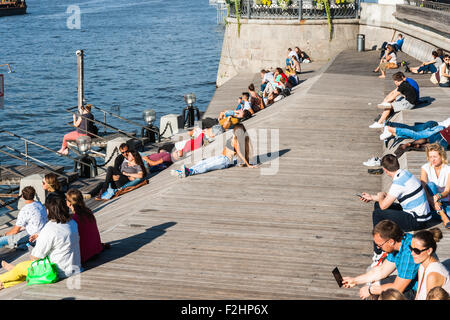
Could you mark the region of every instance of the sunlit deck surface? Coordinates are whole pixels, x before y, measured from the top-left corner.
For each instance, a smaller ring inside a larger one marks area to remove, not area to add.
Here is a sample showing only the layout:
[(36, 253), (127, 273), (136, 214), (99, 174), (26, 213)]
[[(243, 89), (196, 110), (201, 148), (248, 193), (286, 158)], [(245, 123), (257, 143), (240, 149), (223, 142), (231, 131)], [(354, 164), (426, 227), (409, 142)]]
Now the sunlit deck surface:
[[(383, 144), (379, 139), (380, 131), (368, 128), (379, 111), (376, 106), (394, 86), (391, 79), (381, 80), (371, 71), (378, 62), (378, 52), (345, 51), (327, 64), (314, 63), (306, 67), (315, 71), (299, 76), (304, 82), (294, 90), (292, 95), (260, 112), (244, 123), (248, 130), (269, 129), (278, 130), (279, 142), (258, 153), (272, 152), (271, 157), (256, 169), (235, 167), (178, 180), (167, 170), (153, 177), (148, 185), (102, 205), (95, 213), (103, 241), (111, 243), (112, 248), (105, 252), (82, 273), (79, 286), (71, 279), (50, 285), (27, 287), (23, 284), (0, 292), (0, 298), (7, 299), (320, 299), (359, 299), (358, 288), (339, 289), (330, 271), (337, 265), (344, 275), (356, 275), (365, 271), (372, 258), (371, 219), (372, 204), (361, 203), (354, 194), (364, 191), (374, 193), (382, 189), (382, 176), (370, 175), (362, 162), (383, 152)], [(218, 89), (211, 103), (210, 115), (217, 115), (219, 111), (235, 106), (236, 99), (258, 75), (237, 76)], [(448, 90), (430, 86), (421, 89), (422, 95), (436, 98), (430, 106), (407, 112), (408, 121), (446, 118), (443, 108), (448, 106)], [(450, 251), (448, 232), (444, 230), (444, 237), (437, 250), (442, 258), (448, 258)], [(416, 152), (407, 155), (415, 170), (426, 161), (424, 153)], [(263, 174), (262, 169), (271, 170), (273, 174)]]

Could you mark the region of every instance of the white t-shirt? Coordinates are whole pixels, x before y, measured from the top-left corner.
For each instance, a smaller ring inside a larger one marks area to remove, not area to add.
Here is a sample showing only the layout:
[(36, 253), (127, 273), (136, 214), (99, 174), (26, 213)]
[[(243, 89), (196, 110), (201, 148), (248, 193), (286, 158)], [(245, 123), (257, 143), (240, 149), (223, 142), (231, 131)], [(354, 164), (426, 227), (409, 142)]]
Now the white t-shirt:
[(48, 221), (47, 223), (41, 231), (36, 241), (36, 245), (31, 254), (33, 256), (42, 259), (47, 256), (49, 257), (50, 261), (58, 266), (58, 274), (60, 278), (70, 277), (75, 272), (79, 272), (81, 268), (81, 263), (78, 228), (77, 223), (73, 220), (71, 220), (67, 223), (57, 223), (54, 221)]
[(251, 106), (249, 102), (248, 101), (244, 101), (244, 100), (242, 101), (244, 106), (243, 105), (243, 110), (250, 110), (251, 108)]
[(39, 201), (35, 201), (35, 202), (24, 205), (17, 216), (16, 225), (20, 227), (24, 227), (29, 235), (33, 235), (40, 232), (40, 231), (44, 226), (47, 222), (48, 218), (47, 217), (47, 212), (45, 208)]
[[(450, 293), (450, 276), (448, 271), (442, 263), (438, 262), (434, 262), (429, 264), (425, 270), (421, 263), (419, 267), (418, 274), (418, 285), (417, 290), (421, 290), (416, 294), (416, 300), (426, 300), (428, 290), (426, 286), (426, 279), (429, 273), (438, 273), (445, 278), (444, 283), (441, 287), (449, 293)], [(424, 276), (424, 271), (426, 272)], [(428, 288), (431, 289), (433, 288)]]
[(295, 56), (299, 62), (299, 59), (300, 61), (298, 54), (293, 50), (289, 52), (288, 56), (291, 58), (293, 56)]
[[(448, 181), (448, 177), (450, 173), (450, 168), (447, 164), (443, 164), (441, 170), (439, 174), (439, 177), (437, 177), (434, 167), (432, 167), (430, 163), (425, 163), (421, 168), (426, 172), (427, 176), (427, 183), (429, 182), (433, 182), (437, 187), (438, 193), (442, 193), (444, 191)], [(448, 194), (447, 197), (441, 199), (444, 201), (448, 201), (450, 200), (450, 196)]]
[(394, 63), (396, 64), (397, 62), (396, 57), (397, 59), (395, 52), (392, 52), (388, 55), (392, 57), (391, 58), (388, 62), (390, 63)]
[(272, 72), (266, 72), (264, 75), (264, 79), (263, 77), (264, 82), (270, 82), (274, 80), (274, 73)]
[(410, 172), (408, 170), (400, 169), (394, 174), (393, 182), (388, 192), (388, 194), (394, 197), (398, 200), (404, 211), (413, 215), (416, 220), (420, 222), (431, 220), (431, 211), (427, 200), (425, 191), (422, 186), (420, 181)]

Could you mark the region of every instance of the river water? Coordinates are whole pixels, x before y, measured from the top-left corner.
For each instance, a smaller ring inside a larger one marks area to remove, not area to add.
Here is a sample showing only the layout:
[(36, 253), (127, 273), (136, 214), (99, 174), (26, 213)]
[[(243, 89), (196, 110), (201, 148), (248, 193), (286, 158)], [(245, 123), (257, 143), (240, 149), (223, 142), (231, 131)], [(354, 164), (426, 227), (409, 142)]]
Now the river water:
[[(157, 126), (161, 116), (170, 113), (180, 113), (185, 106), (183, 95), (192, 92), (198, 97), (196, 105), (201, 110), (205, 110), (215, 91), (215, 83), (224, 31), (223, 25), (218, 25), (216, 19), (216, 9), (205, 0), (129, 0), (125, 1), (111, 0), (77, 1), (63, 0), (29, 0), (27, 14), (20, 16), (0, 17), (0, 64), (12, 62), (13, 74), (5, 67), (0, 68), (5, 78), (5, 95), (4, 106), (0, 111), (0, 127), (45, 145), (55, 150), (59, 149), (64, 134), (74, 129), (67, 124), (73, 116), (64, 109), (77, 105), (77, 59), (75, 53), (79, 48), (85, 50), (84, 69), (86, 102), (114, 112), (120, 112), (121, 116), (143, 124), (142, 111), (150, 108), (157, 112)], [(42, 160), (70, 166), (71, 162), (39, 149), (30, 147), (30, 154)], [(2, 134), (0, 144), (7, 144), (23, 150), (23, 145)], [(134, 126), (119, 124), (108, 117), (108, 121), (122, 129), (135, 130)], [(103, 114), (94, 113), (98, 120), (103, 120)], [(0, 164), (8, 160), (0, 153)]]

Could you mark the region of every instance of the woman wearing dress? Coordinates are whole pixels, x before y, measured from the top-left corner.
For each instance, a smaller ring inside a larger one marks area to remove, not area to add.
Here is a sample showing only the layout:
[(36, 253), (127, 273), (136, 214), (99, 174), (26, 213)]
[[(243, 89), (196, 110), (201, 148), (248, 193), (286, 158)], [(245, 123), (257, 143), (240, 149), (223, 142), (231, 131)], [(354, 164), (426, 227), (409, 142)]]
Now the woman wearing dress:
[(441, 287), (448, 292), (450, 291), (450, 276), (448, 271), (444, 265), (439, 260), (435, 254), (437, 246), (437, 242), (442, 238), (442, 233), (439, 228), (433, 228), (429, 230), (422, 230), (415, 233), (411, 241), (410, 250), (415, 263), (420, 264), (418, 272), (418, 280), (416, 300), (426, 300), (428, 294), (430, 290), (436, 287)]
[(450, 168), (448, 165), (447, 154), (443, 147), (437, 143), (435, 143), (426, 145), (426, 153), (428, 162), (422, 166), (420, 179), (424, 188), (425, 188), (430, 206), (436, 210), (440, 215), (444, 225), (447, 229), (450, 228), (450, 220), (447, 215), (448, 215), (450, 186)]

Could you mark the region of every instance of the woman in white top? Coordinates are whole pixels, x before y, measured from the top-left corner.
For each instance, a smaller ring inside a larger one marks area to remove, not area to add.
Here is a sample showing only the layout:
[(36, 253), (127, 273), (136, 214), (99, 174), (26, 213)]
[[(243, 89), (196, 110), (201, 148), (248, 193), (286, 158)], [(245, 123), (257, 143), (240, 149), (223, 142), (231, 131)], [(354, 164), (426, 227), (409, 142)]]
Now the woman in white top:
[(440, 73), (439, 74), (440, 77), (439, 82), (439, 86), (442, 87), (450, 87), (450, 56), (445, 54), (443, 62), (439, 68)]
[(422, 230), (415, 233), (411, 241), (410, 247), (412, 256), (416, 264), (420, 264), (418, 274), (418, 280), (416, 300), (426, 300), (429, 291), (436, 287), (441, 287), (448, 292), (450, 291), (450, 276), (448, 271), (442, 263), (440, 262), (435, 254), (437, 243), (442, 237), (442, 233), (439, 228), (433, 228), (429, 230)]
[(2, 260), (2, 267), (8, 271), (0, 275), (0, 289), (7, 288), (25, 281), (28, 273), (28, 269), (31, 265), (33, 261), (49, 257), (49, 260), (57, 266), (59, 279), (68, 277), (81, 271), (81, 263), (78, 228), (77, 223), (72, 219), (65, 199), (58, 197), (51, 197), (46, 204), (48, 215), (48, 221), (40, 232), (37, 238), (35, 248), (31, 251), (30, 260), (19, 263), (15, 266)]
[(397, 59), (395, 51), (392, 45), (388, 44), (385, 56), (381, 59), (379, 65), (373, 72), (377, 72), (380, 71), (381, 75), (380, 74), (379, 78), (385, 78), (386, 74), (386, 69), (394, 69), (398, 68), (397, 62), (396, 58)]
[(450, 220), (447, 216), (450, 202), (450, 166), (448, 166), (447, 154), (441, 145), (436, 143), (426, 145), (426, 153), (428, 162), (422, 166), (420, 179), (426, 191), (429, 204), (433, 208), (438, 212), (446, 228), (450, 228)]

